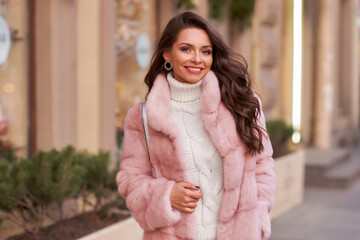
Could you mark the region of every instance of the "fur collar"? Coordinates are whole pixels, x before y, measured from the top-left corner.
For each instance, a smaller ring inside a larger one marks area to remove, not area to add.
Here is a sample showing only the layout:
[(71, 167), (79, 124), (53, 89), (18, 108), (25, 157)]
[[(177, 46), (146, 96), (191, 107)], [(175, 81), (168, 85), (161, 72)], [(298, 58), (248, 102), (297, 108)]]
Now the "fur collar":
[[(148, 95), (147, 99), (146, 110), (147, 112), (149, 125), (155, 130), (163, 133), (168, 136), (172, 139), (176, 137), (178, 133), (177, 128), (175, 122), (171, 119), (170, 114), (170, 90), (167, 79), (163, 74), (159, 74), (156, 78), (152, 89)], [(202, 88), (203, 88), (201, 100), (202, 114), (213, 116), (209, 118), (216, 118), (217, 112), (221, 99), (217, 77), (215, 75), (211, 70), (203, 80)]]
[[(235, 122), (231, 114), (221, 101), (221, 97), (218, 80), (214, 72), (210, 71), (203, 80), (202, 86), (201, 107), (202, 116), (205, 128), (208, 132), (213, 143), (223, 160), (223, 166), (237, 166), (232, 168), (223, 167), (224, 170), (231, 169), (231, 171), (223, 174), (224, 186), (225, 190), (231, 190), (241, 182), (241, 178), (245, 161), (245, 149), (244, 145), (238, 136), (236, 131)], [(184, 181), (190, 181), (190, 175), (186, 174), (186, 163), (182, 151), (182, 144), (178, 128), (175, 122), (171, 117), (170, 106), (170, 90), (169, 85), (165, 76), (161, 74), (157, 76), (152, 89), (148, 95), (147, 100), (146, 109), (148, 117), (148, 124), (155, 131), (160, 132), (169, 137), (175, 146), (178, 162), (174, 164), (184, 173)], [(234, 162), (234, 158), (227, 158), (226, 156), (235, 150), (237, 151), (237, 156), (244, 156)]]

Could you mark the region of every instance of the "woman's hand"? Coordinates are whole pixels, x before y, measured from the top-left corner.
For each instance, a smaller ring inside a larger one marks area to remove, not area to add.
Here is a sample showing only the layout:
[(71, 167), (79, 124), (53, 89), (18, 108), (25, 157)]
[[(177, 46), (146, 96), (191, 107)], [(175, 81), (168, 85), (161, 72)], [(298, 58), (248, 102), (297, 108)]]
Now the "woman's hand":
[(171, 191), (170, 198), (172, 207), (180, 211), (187, 213), (193, 213), (197, 205), (197, 201), (201, 198), (202, 194), (201, 192), (194, 192), (200, 189), (194, 185), (195, 184), (183, 182), (179, 182), (175, 184), (174, 185)]

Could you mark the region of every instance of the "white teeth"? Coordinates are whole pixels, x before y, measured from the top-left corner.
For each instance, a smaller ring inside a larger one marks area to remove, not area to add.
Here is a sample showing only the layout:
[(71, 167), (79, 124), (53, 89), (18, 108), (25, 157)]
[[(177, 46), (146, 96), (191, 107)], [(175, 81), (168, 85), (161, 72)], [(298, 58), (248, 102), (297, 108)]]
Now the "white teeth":
[(199, 68), (194, 68), (188, 67), (189, 70), (196, 71), (201, 71), (201, 69)]

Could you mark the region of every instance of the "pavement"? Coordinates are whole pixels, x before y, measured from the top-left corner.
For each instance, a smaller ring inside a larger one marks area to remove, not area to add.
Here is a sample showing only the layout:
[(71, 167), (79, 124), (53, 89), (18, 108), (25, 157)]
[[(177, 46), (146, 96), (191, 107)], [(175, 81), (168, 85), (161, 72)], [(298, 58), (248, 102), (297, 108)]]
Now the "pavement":
[(305, 189), (304, 199), (303, 203), (292, 210), (272, 221), (272, 234), (270, 240), (360, 240), (360, 180), (358, 180), (346, 188), (340, 189), (329, 188), (307, 187)]

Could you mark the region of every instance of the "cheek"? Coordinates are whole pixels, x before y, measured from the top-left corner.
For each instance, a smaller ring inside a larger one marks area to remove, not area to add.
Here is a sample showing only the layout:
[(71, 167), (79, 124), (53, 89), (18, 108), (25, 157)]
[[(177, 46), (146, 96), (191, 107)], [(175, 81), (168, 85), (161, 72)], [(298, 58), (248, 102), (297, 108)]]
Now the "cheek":
[(178, 65), (180, 65), (189, 60), (189, 56), (181, 52), (178, 52), (172, 56), (175, 56), (173, 57), (173, 61)]
[(211, 68), (213, 61), (213, 59), (214, 58), (210, 57), (209, 58), (205, 60), (205, 63), (207, 67)]
[(213, 63), (212, 58), (206, 61), (206, 66), (209, 68), (211, 68), (212, 64)]
[(180, 68), (183, 64), (184, 63), (183, 59), (177, 58), (176, 60), (172, 62), (174, 68)]

